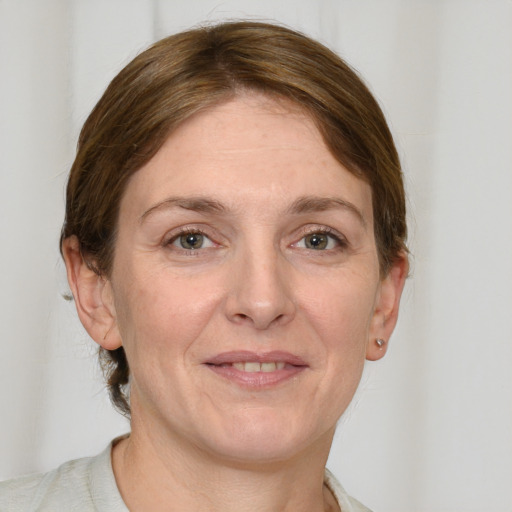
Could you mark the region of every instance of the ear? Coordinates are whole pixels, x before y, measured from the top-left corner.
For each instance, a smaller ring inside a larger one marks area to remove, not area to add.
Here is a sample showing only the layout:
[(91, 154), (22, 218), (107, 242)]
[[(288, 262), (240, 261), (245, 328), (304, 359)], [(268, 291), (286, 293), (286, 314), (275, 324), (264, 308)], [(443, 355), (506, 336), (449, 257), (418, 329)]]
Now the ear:
[[(381, 281), (370, 329), (370, 336), (367, 347), (366, 354), (366, 359), (374, 361), (383, 357), (386, 353), (389, 340), (397, 322), (400, 300), (409, 269), (408, 258), (406, 252), (401, 252), (396, 259), (388, 273)], [(380, 338), (386, 342), (381, 346), (375, 341)]]
[(76, 236), (71, 236), (63, 241), (62, 250), (67, 272), (67, 277), (74, 299), (79, 318), (91, 338), (104, 348), (108, 350), (118, 349), (122, 343), (117, 327), (115, 310), (111, 283), (107, 278), (99, 274), (85, 258), (80, 249), (79, 242)]

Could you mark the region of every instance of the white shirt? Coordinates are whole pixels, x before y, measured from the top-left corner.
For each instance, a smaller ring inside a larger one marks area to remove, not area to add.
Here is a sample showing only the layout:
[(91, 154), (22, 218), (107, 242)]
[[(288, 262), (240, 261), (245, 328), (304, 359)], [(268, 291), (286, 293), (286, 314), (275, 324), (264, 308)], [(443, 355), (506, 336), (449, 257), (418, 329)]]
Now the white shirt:
[[(103, 452), (94, 457), (83, 458), (67, 462), (56, 469), (45, 474), (29, 475), (0, 483), (0, 512), (130, 512), (123, 501), (116, 484), (111, 462), (112, 443)], [(326, 469), (325, 482), (338, 502), (342, 512), (372, 512), (356, 500), (348, 496), (334, 476)]]

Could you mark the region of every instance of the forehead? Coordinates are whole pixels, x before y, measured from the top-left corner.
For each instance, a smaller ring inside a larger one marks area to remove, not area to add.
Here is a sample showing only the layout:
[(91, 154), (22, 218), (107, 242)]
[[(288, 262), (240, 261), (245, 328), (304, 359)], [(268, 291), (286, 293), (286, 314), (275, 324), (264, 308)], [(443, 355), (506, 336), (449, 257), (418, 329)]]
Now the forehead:
[(128, 203), (141, 212), (169, 196), (207, 196), (228, 204), (248, 206), (256, 202), (258, 207), (265, 207), (265, 203), (282, 206), (283, 210), (299, 197), (310, 195), (321, 197), (339, 196), (357, 204), (365, 217), (371, 218), (371, 192), (369, 186), (342, 166), (330, 152), (312, 118), (292, 102), (253, 93), (246, 93), (192, 117), (177, 128), (168, 138), (154, 157), (133, 176), (126, 191), (121, 207)]

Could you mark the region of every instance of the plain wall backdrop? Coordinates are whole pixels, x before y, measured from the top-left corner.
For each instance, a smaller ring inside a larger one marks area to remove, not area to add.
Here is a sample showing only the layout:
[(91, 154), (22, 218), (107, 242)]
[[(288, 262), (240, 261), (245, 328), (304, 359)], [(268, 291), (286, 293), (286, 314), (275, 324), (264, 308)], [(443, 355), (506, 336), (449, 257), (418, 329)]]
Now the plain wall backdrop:
[(402, 301), (402, 314), (387, 356), (381, 362), (368, 364), (354, 405), (341, 421), (329, 463), (348, 491), (377, 512), (512, 512), (512, 2), (508, 0), (193, 0), (0, 0), (0, 477), (6, 478), (25, 472), (47, 470), (68, 459), (98, 453), (115, 436), (128, 430), (127, 422), (110, 408), (96, 359), (96, 348), (77, 320), (73, 304), (61, 298), (68, 290), (58, 250), (66, 174), (72, 161), (79, 128), (111, 78), (142, 49), (155, 40), (198, 23), (229, 18), (275, 20), (310, 34), (338, 52), (364, 76), (386, 112), (402, 158), (409, 198), (410, 241), (413, 271)]

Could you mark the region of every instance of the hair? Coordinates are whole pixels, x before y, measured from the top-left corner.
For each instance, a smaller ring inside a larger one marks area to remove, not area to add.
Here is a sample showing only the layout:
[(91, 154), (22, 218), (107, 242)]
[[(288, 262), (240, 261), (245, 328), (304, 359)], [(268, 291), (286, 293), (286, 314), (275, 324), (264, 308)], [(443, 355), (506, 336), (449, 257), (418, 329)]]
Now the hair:
[[(277, 98), (285, 98), (301, 107), (315, 122), (333, 156), (347, 169), (370, 185), (372, 192), (375, 237), (381, 273), (385, 276), (395, 260), (406, 251), (405, 196), (399, 158), (389, 129), (380, 107), (364, 83), (348, 65), (328, 48), (300, 33), (281, 26), (255, 22), (230, 22), (190, 30), (165, 38), (137, 56), (114, 78), (84, 124), (79, 137), (76, 158), (71, 168), (66, 193), (66, 213), (60, 240), (76, 235), (82, 253), (98, 274), (109, 278), (112, 268), (119, 206), (130, 177), (155, 155), (169, 135), (184, 121), (193, 115), (233, 98), (242, 91), (255, 91)], [(100, 357), (113, 403), (122, 414), (130, 414), (128, 393), (129, 369), (124, 348), (110, 351), (100, 348)]]

